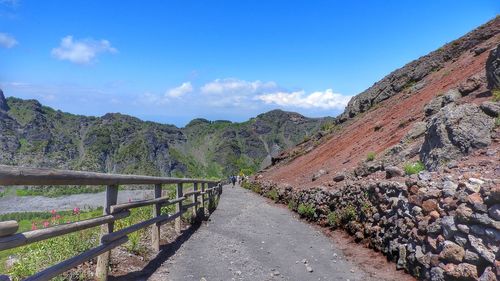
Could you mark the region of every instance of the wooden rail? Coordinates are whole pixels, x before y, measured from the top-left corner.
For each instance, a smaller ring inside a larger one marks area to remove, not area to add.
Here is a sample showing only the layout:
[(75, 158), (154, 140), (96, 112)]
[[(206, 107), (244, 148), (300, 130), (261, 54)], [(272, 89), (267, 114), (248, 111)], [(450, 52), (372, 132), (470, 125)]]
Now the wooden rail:
[[(130, 175), (121, 175), (48, 169), (38, 169), (0, 165), (0, 185), (28, 185), (32, 186), (47, 185), (103, 185), (107, 186), (102, 216), (85, 220), (20, 233), (16, 233), (19, 226), (16, 221), (10, 221), (0, 222), (0, 251), (14, 248), (51, 238), (98, 226), (102, 226), (101, 244), (76, 256), (55, 265), (49, 267), (25, 280), (48, 280), (98, 256), (96, 271), (96, 279), (101, 280), (107, 280), (110, 257), (110, 251), (128, 241), (128, 234), (151, 226), (152, 248), (158, 251), (160, 247), (160, 226), (175, 219), (175, 228), (180, 234), (181, 228), (181, 217), (188, 209), (192, 209), (193, 219), (203, 219), (213, 206), (214, 199), (222, 193), (222, 184), (217, 181), (198, 179), (157, 177)], [(119, 185), (154, 185), (154, 199), (142, 200), (133, 202), (117, 204)], [(114, 222), (130, 216), (130, 209), (146, 206), (153, 206), (153, 217), (149, 219), (122, 229), (114, 232)], [(162, 184), (176, 184), (176, 198), (162, 197)], [(175, 205), (176, 209), (174, 214), (161, 214), (161, 206)], [(184, 193), (183, 189), (186, 184), (193, 185), (193, 191)], [(188, 197), (192, 202), (188, 204), (182, 204)], [(210, 204), (206, 206), (206, 198)]]

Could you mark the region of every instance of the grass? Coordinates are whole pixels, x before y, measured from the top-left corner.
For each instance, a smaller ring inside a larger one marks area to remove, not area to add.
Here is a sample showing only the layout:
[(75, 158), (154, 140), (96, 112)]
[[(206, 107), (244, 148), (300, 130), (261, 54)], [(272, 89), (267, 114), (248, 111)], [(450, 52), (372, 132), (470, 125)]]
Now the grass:
[[(0, 272), (5, 272), (12, 276), (14, 280), (20, 280), (39, 271), (48, 266), (59, 262), (93, 247), (99, 244), (100, 227), (95, 227), (70, 234), (50, 239), (35, 243), (29, 245), (0, 252)], [(0, 216), (0, 220), (17, 220), (19, 223), (19, 232), (29, 231), (34, 228), (44, 228), (45, 226), (61, 224), (72, 221), (77, 221), (99, 216), (102, 214), (102, 209), (96, 209), (91, 211), (81, 212), (77, 214), (72, 211), (65, 211), (54, 214), (47, 212), (32, 212), (7, 214)], [(71, 274), (54, 279), (61, 280), (65, 279), (78, 280), (86, 278), (85, 273), (76, 271)], [(13, 264), (11, 268), (5, 268), (5, 262), (9, 256), (15, 256), (18, 261)]]
[(298, 202), (295, 200), (290, 200), (288, 203), (288, 208), (291, 210), (296, 211), (298, 207)]
[(339, 227), (341, 222), (341, 219), (338, 213), (334, 211), (330, 212), (329, 212), (327, 216), (328, 224), (330, 226), (334, 228)]
[[(101, 234), (101, 227), (96, 227), (34, 243), (29, 245), (0, 252), (0, 272), (5, 273), (12, 276), (13, 280), (21, 280), (49, 266), (60, 262), (99, 245), (99, 238)], [(51, 226), (97, 217), (102, 215), (102, 207), (94, 210), (78, 212), (71, 211), (49, 212), (23, 212), (0, 215), (0, 221), (9, 220), (14, 220), (18, 221), (20, 226), (19, 232), (23, 232), (31, 230), (35, 228), (39, 229)], [(119, 220), (115, 222), (115, 231), (125, 228), (152, 217), (152, 206), (132, 209), (129, 217)], [(129, 252), (141, 255), (145, 253), (148, 245), (143, 244), (144, 238), (149, 230), (148, 228), (147, 228), (128, 234), (129, 240), (124, 246)], [(53, 280), (88, 280), (92, 276), (87, 276), (86, 272), (78, 269), (75, 269)], [(162, 214), (174, 212), (175, 206), (171, 205), (162, 207)], [(7, 259), (12, 255), (17, 260), (10, 268), (5, 268)], [(190, 217), (190, 214), (184, 214), (184, 217)], [(213, 205), (218, 204), (215, 201)], [(171, 192), (170, 196), (174, 196)]]
[(341, 219), (343, 223), (347, 223), (349, 222), (357, 219), (357, 215), (356, 208), (352, 205), (347, 205), (341, 212)]
[(34, 196), (57, 197), (77, 194), (90, 193), (95, 193), (102, 192), (106, 189), (101, 186), (69, 186), (65, 187), (55, 186), (42, 186), (38, 187), (34, 187), (26, 189), (16, 189), (16, 196)]
[(404, 170), (407, 175), (411, 175), (419, 173), (421, 171), (425, 170), (425, 166), (424, 165), (421, 161), (419, 161), (412, 163), (408, 163), (404, 165)]
[(314, 219), (314, 218), (316, 211), (316, 210), (312, 204), (310, 204), (300, 203), (297, 210), (299, 214), (300, 215), (310, 220)]
[(374, 160), (376, 156), (375, 152), (369, 152), (367, 155), (366, 160), (368, 161), (372, 161)]

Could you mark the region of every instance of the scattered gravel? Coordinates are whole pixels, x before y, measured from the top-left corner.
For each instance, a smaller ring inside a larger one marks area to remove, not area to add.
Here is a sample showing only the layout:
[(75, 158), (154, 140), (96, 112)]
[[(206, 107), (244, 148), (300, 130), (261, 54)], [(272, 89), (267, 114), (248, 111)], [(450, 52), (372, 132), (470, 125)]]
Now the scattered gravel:
[(181, 246), (179, 250), (152, 275), (149, 280), (295, 280), (378, 280), (367, 274), (356, 264), (346, 260), (341, 251), (325, 236), (293, 216), (287, 209), (267, 203), (265, 199), (251, 192), (238, 187), (233, 189), (227, 186), (224, 190), (218, 207), (207, 222), (203, 225)]

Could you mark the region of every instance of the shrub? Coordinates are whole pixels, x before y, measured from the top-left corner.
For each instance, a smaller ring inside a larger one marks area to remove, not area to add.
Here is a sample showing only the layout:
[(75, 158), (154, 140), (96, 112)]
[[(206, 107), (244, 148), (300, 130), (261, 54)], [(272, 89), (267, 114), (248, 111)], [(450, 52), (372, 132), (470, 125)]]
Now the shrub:
[(339, 227), (341, 222), (340, 217), (338, 213), (334, 211), (328, 213), (327, 218), (329, 226), (333, 227), (334, 228)]
[(288, 208), (291, 210), (295, 210), (293, 211), (297, 210), (298, 206), (298, 202), (294, 200), (290, 200), (288, 203)]
[(298, 207), (298, 212), (301, 216), (311, 220), (314, 218), (316, 210), (312, 204), (307, 204), (301, 203)]
[(342, 222), (346, 223), (357, 219), (357, 214), (355, 206), (349, 205), (343, 209), (342, 212), (341, 218)]
[(367, 161), (372, 161), (374, 160), (376, 155), (375, 152), (369, 152), (367, 155)]
[(494, 89), (493, 91), (492, 89), (493, 101), (496, 102), (500, 101), (500, 89)]
[(419, 173), (421, 171), (425, 170), (425, 166), (424, 165), (421, 161), (419, 161), (412, 163), (408, 163), (404, 165), (404, 170), (407, 175), (410, 175)]
[(365, 201), (361, 207), (361, 214), (365, 217), (370, 217), (372, 214), (372, 204), (367, 201)]
[(270, 198), (271, 199), (276, 202), (278, 202), (279, 198), (279, 197), (278, 193), (276, 189), (271, 189), (270, 191), (266, 193), (266, 197)]

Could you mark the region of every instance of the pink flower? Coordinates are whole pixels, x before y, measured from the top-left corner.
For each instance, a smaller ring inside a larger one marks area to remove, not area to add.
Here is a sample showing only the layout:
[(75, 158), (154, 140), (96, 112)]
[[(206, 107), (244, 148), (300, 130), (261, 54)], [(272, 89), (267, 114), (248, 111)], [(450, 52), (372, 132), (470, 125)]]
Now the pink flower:
[(80, 209), (77, 207), (76, 206), (73, 210), (73, 213), (76, 215), (80, 213)]
[(60, 220), (61, 218), (61, 217), (58, 213), (55, 217), (56, 220)]
[(43, 227), (46, 228), (50, 226), (50, 223), (48, 221), (44, 221), (43, 223)]
[(37, 230), (37, 226), (36, 226), (35, 222), (32, 222), (31, 230)]
[(52, 215), (56, 215), (56, 211), (54, 208), (51, 212)]

